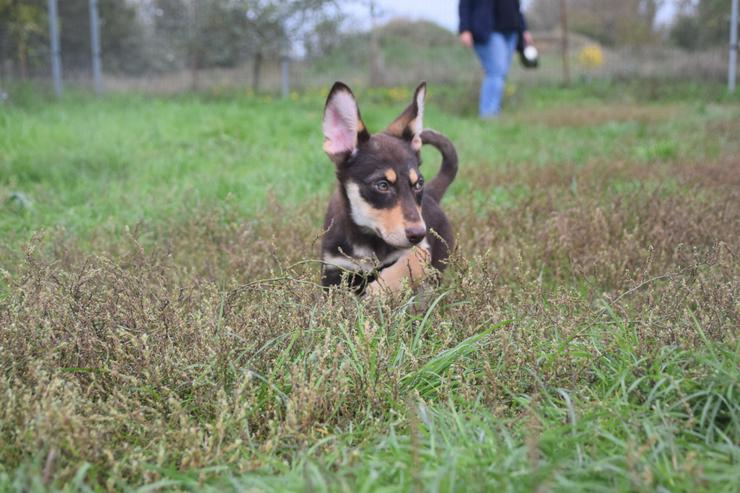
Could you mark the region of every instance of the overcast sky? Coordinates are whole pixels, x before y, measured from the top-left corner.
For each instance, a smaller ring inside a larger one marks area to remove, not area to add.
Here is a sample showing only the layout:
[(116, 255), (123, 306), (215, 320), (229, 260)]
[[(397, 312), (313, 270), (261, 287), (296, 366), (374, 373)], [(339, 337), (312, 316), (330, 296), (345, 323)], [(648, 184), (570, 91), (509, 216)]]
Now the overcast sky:
[[(402, 17), (412, 19), (426, 19), (431, 20), (453, 31), (457, 31), (458, 19), (457, 8), (458, 0), (376, 0), (385, 18)], [(676, 0), (669, 0), (658, 15), (658, 23), (664, 23), (669, 21), (675, 13), (675, 6)], [(366, 7), (360, 7), (355, 4), (350, 10), (358, 19), (362, 19), (369, 27), (369, 16)], [(528, 4), (529, 0), (524, 0), (523, 5)]]

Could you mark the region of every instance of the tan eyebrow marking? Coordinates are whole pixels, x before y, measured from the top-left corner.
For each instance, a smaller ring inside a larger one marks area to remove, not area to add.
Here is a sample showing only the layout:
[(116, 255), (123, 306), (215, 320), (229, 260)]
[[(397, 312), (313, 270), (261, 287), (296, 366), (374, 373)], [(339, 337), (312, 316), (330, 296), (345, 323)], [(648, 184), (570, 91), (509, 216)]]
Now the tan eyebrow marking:
[(417, 172), (413, 169), (412, 168), (409, 172), (409, 175), (411, 182), (412, 185), (415, 185), (419, 178)]
[(395, 183), (397, 179), (397, 175), (395, 171), (393, 169), (389, 169), (385, 172), (385, 176), (388, 181), (392, 183)]

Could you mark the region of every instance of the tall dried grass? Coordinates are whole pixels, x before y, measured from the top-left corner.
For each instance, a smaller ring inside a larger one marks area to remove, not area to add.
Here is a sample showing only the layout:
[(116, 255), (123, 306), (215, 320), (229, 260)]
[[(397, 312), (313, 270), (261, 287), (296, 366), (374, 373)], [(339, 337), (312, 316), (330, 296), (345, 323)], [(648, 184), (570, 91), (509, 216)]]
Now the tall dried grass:
[[(655, 359), (665, 346), (690, 351), (712, 341), (737, 344), (740, 227), (739, 163), (736, 156), (707, 164), (652, 168), (628, 163), (602, 163), (584, 168), (557, 167), (508, 169), (480, 175), (480, 189), (517, 184), (527, 187), (527, 197), (508, 208), (475, 206), (458, 201), (447, 207), (460, 240), (458, 250), (426, 313), (416, 315), (406, 302), (368, 303), (340, 290), (326, 294), (316, 285), (320, 199), (293, 210), (276, 203), (267, 212), (247, 220), (225, 210), (204, 212), (184, 223), (141, 227), (122, 239), (96, 239), (91, 251), (50, 233), (28, 244), (25, 256), (6, 278), (9, 288), (0, 303), (0, 460), (6, 469), (35, 462), (47, 482), (70, 480), (83, 462), (92, 465), (87, 477), (112, 490), (128, 482), (155, 481), (168, 469), (184, 471), (222, 465), (234, 473), (260, 469), (319, 442), (325, 435), (375, 428), (387, 417), (406, 413), (409, 394), (429, 402), (483, 402), (495, 415), (529, 417), (514, 396), (548, 387), (571, 388), (590, 385), (611, 355), (629, 345), (636, 358)], [(713, 424), (732, 437), (732, 420), (722, 422), (721, 413)]]

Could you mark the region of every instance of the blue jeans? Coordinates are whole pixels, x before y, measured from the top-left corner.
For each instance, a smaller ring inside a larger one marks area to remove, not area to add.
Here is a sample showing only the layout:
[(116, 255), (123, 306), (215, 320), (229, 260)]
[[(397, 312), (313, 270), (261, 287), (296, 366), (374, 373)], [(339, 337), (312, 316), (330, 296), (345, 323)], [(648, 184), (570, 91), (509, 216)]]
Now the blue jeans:
[(500, 113), (506, 79), (517, 43), (517, 32), (503, 32), (493, 31), (487, 43), (476, 43), (474, 47), (484, 71), (484, 77), (481, 87), (479, 105), (479, 115), (484, 118), (496, 116)]

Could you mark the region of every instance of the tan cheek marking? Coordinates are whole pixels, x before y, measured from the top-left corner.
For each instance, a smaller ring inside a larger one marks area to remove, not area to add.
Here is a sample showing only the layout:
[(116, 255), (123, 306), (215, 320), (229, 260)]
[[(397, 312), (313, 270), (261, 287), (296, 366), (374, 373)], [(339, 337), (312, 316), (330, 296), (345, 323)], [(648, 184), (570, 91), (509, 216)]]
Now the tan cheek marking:
[(419, 178), (417, 172), (413, 169), (412, 168), (409, 172), (409, 174), (410, 180), (412, 185), (415, 185), (417, 182)]
[(391, 234), (394, 232), (404, 228), (404, 224), (403, 213), (400, 204), (390, 209), (377, 209), (370, 207), (367, 212), (367, 215), (373, 223), (378, 224), (383, 234)]
[(428, 249), (424, 247), (418, 247), (412, 249), (405, 254), (393, 265), (381, 271), (377, 279), (367, 287), (367, 293), (370, 295), (376, 295), (383, 291), (398, 292), (403, 286), (404, 279), (408, 279), (412, 287), (418, 286), (424, 279), (427, 267), (430, 261), (430, 254)]
[(392, 183), (395, 183), (397, 179), (397, 175), (395, 171), (393, 169), (389, 169), (385, 172), (385, 176), (388, 181)]
[(378, 218), (383, 228), (386, 232), (390, 232), (399, 227), (403, 227), (403, 214), (400, 204), (390, 209), (378, 211)]

